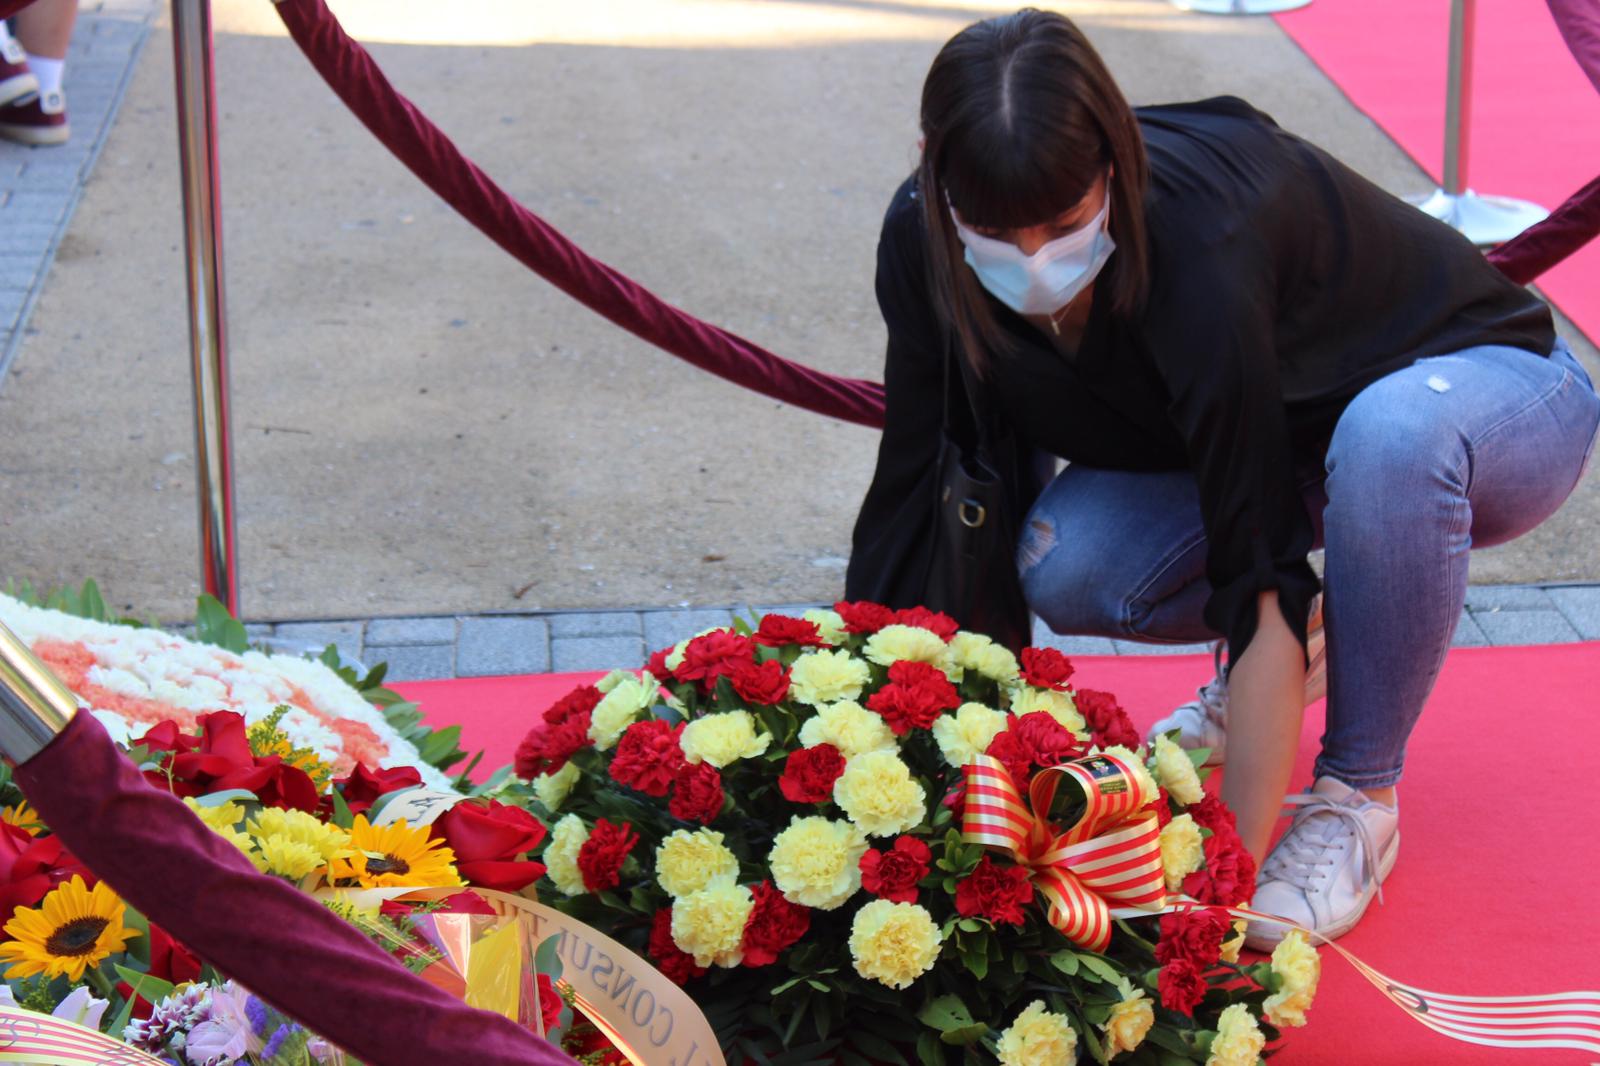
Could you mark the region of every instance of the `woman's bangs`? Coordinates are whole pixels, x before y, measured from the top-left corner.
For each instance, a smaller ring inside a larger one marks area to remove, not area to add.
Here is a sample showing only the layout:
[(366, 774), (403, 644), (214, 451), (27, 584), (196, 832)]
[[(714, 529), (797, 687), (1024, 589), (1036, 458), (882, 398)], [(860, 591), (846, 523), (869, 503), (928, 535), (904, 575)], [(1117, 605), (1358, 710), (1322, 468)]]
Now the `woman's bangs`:
[(1081, 155), (1073, 158), (1049, 143), (1055, 138), (1042, 137), (1031, 147), (1013, 144), (996, 151), (990, 145), (963, 150), (963, 146), (948, 144), (941, 176), (946, 194), (963, 223), (977, 229), (1011, 230), (1050, 223), (1082, 201), (1103, 165), (1097, 162), (1084, 167)]

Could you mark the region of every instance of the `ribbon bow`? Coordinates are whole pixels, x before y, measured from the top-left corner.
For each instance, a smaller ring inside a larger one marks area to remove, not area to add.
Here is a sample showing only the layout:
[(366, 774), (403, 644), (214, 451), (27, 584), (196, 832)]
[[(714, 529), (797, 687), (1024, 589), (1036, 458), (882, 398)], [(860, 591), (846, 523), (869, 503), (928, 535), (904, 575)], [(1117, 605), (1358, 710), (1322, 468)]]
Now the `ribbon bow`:
[[(1076, 945), (1100, 953), (1110, 944), (1112, 918), (1160, 910), (1166, 901), (1159, 840), (1159, 822), (1155, 814), (1141, 811), (1152, 799), (1144, 775), (1136, 775), (1120, 757), (1100, 754), (1041, 770), (1032, 777), (1026, 806), (1008, 770), (995, 758), (978, 753), (964, 767), (963, 839), (1001, 850), (1028, 869), (1035, 889), (1045, 898), (1048, 922)], [(1048, 821), (1052, 801), (1063, 784), (1080, 789), (1086, 806), (1074, 824), (1059, 828)]]

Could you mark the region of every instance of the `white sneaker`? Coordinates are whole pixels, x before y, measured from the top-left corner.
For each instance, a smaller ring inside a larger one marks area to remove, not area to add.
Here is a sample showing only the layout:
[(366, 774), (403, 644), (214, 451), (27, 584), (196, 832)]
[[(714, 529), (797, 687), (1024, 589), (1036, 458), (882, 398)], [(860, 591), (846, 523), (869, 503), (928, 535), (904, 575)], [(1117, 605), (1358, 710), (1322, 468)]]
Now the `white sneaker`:
[[(1213, 647), (1216, 676), (1197, 690), (1197, 698), (1179, 706), (1170, 714), (1154, 723), (1148, 732), (1147, 739), (1152, 744), (1156, 736), (1177, 730), (1175, 742), (1186, 751), (1204, 747), (1210, 749), (1204, 765), (1217, 766), (1224, 762), (1226, 743), (1227, 683), (1222, 661), (1225, 644), (1219, 641)], [(1305, 687), (1305, 704), (1309, 705), (1326, 695), (1326, 642), (1320, 595), (1313, 599), (1307, 634), (1308, 664)]]
[[(1334, 778), (1319, 777), (1310, 793), (1286, 797), (1285, 804), (1293, 808), (1293, 822), (1263, 862), (1251, 908), (1284, 918), (1332, 940), (1355, 927), (1375, 895), (1381, 900), (1381, 885), (1393, 868), (1399, 845), (1397, 808), (1379, 804)], [(1246, 945), (1257, 951), (1270, 952), (1289, 930), (1283, 925), (1254, 921), (1247, 927)]]

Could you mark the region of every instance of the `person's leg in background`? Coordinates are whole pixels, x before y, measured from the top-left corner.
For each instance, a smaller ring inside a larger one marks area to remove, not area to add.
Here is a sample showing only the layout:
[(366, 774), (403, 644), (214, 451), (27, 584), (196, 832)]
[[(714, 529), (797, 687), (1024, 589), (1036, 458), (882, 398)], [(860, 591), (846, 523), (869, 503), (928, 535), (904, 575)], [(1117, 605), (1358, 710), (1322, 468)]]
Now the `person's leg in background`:
[(17, 100), (24, 100), (36, 94), (39, 88), (38, 80), (29, 67), (25, 50), (12, 36), (5, 21), (0, 19), (0, 109)]
[(39, 84), (36, 95), (21, 96), (0, 107), (0, 137), (31, 145), (52, 145), (66, 142), (70, 134), (62, 85), (66, 55), (78, 9), (78, 0), (36, 0), (13, 17), (14, 37), (26, 53), (28, 68)]

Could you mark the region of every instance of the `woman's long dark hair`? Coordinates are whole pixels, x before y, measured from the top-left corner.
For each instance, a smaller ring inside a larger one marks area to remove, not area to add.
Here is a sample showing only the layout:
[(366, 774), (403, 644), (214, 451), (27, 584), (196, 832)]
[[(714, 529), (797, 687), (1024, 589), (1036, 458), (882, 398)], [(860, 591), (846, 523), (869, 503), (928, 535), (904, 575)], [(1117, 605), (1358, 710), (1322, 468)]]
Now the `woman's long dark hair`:
[(935, 305), (956, 333), (970, 363), (982, 374), (990, 353), (1008, 351), (1013, 345), (992, 315), (979, 282), (963, 262), (963, 249), (949, 214), (952, 205), (969, 227), (1002, 229), (1026, 228), (1053, 220), (1080, 202), (1099, 177), (1111, 171), (1109, 228), (1117, 249), (1095, 284), (1107, 287), (1112, 311), (1130, 314), (1143, 302), (1148, 270), (1143, 197), (1149, 174), (1142, 138), (1132, 111), (1088, 38), (1065, 16), (1030, 8), (968, 26), (942, 47), (925, 80), (921, 104), (923, 152), (919, 171)]

